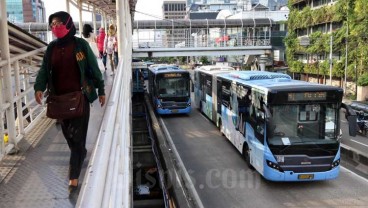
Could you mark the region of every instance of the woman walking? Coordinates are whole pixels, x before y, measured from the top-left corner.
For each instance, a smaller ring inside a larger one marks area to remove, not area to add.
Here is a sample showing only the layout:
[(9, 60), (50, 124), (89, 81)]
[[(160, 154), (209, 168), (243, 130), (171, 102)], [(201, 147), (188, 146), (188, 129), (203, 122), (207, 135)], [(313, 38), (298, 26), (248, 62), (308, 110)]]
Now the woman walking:
[(97, 45), (99, 52), (99, 57), (103, 59), (102, 60), (104, 67), (105, 71), (107, 70), (106, 66), (107, 56), (105, 52), (104, 51), (104, 44), (106, 33), (105, 34), (105, 30), (102, 26), (99, 30), (99, 34), (96, 39), (97, 43)]
[(86, 40), (89, 43), (92, 50), (96, 57), (99, 57), (99, 53), (96, 41), (96, 36), (93, 32), (93, 29), (91, 25), (89, 24), (84, 24), (82, 34), (82, 38)]
[[(69, 166), (69, 194), (78, 189), (78, 179), (81, 171), (82, 165), (87, 153), (85, 146), (90, 112), (90, 104), (98, 97), (101, 107), (105, 102), (104, 82), (95, 57), (87, 41), (81, 38), (75, 37), (76, 31), (72, 18), (68, 13), (61, 11), (50, 15), (48, 22), (56, 39), (48, 45), (43, 61), (34, 86), (36, 103), (42, 104), (43, 92), (47, 89), (49, 94), (60, 95), (78, 91), (82, 91), (86, 101), (84, 107), (83, 115), (79, 117), (68, 119), (63, 119), (59, 120), (61, 125), (63, 134), (71, 151)], [(90, 79), (94, 81), (94, 85), (98, 90), (98, 96), (95, 89), (91, 86), (84, 84)]]
[(114, 74), (114, 70), (116, 67), (113, 60), (113, 56), (115, 51), (117, 51), (117, 42), (116, 31), (116, 27), (112, 24), (109, 26), (108, 35), (105, 39), (104, 48), (106, 54), (108, 55), (112, 72), (112, 76)]

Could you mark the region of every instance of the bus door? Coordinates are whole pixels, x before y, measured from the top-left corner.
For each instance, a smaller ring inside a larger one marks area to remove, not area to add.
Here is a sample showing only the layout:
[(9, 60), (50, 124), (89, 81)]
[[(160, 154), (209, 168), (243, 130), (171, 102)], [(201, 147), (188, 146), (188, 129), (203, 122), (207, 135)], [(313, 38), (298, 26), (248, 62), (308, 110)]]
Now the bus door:
[(196, 107), (198, 108), (200, 107), (201, 97), (200, 93), (201, 85), (201, 75), (199, 71), (195, 71), (194, 76), (194, 98)]
[(217, 116), (218, 118), (217, 113), (217, 109), (218, 105), (217, 98), (218, 100), (217, 95), (217, 88), (218, 90), (217, 83), (217, 79), (215, 75), (212, 78), (212, 90), (211, 88), (212, 94), (212, 102), (211, 100), (212, 106), (211, 111), (212, 117), (211, 117), (214, 123), (217, 125), (217, 120), (218, 122)]
[(216, 83), (217, 88), (217, 92), (215, 93), (216, 95), (216, 104), (217, 102), (216, 112), (215, 112), (217, 116), (217, 120), (216, 125), (219, 126), (219, 122), (218, 124), (219, 119), (221, 119), (221, 106), (222, 92), (221, 87), (222, 85), (221, 80), (218, 79)]
[(204, 77), (204, 86), (203, 90), (204, 98), (204, 105), (202, 105), (203, 111), (207, 117), (211, 119), (212, 121), (217, 122), (213, 120), (214, 118), (212, 117), (213, 103), (212, 85), (212, 76), (207, 75), (205, 76)]
[(254, 133), (254, 134), (248, 137), (249, 139), (249, 148), (251, 149), (250, 154), (251, 162), (254, 168), (258, 170), (261, 174), (263, 171), (264, 147), (264, 142), (266, 134), (265, 127), (266, 129), (265, 114), (263, 109), (263, 105), (265, 101), (263, 93), (259, 92), (252, 91), (252, 105), (250, 114), (251, 126), (253, 127)]

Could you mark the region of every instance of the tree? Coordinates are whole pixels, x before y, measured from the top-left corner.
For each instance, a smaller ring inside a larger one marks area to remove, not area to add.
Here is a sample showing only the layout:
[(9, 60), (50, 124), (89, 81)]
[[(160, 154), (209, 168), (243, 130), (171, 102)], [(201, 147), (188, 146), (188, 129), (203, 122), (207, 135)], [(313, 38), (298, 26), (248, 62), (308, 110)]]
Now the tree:
[(200, 61), (203, 65), (207, 65), (211, 62), (209, 62), (207, 57), (206, 56), (202, 56), (200, 59)]

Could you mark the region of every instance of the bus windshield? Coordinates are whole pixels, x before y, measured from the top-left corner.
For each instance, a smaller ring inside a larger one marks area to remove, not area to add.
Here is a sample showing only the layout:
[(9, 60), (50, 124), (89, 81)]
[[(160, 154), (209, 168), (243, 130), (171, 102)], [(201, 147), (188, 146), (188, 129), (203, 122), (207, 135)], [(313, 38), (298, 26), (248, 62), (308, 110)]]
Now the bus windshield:
[(188, 77), (179, 77), (175, 78), (162, 78), (158, 80), (158, 83), (157, 88), (159, 97), (188, 97), (189, 95), (189, 82)]
[(271, 145), (291, 145), (295, 144), (299, 145), (308, 144), (317, 144), (336, 143), (338, 139), (339, 133), (337, 125), (339, 117), (337, 104), (318, 103), (320, 104), (304, 104), (282, 105), (275, 105), (270, 108), (272, 116), (271, 122), (269, 123), (268, 142)]

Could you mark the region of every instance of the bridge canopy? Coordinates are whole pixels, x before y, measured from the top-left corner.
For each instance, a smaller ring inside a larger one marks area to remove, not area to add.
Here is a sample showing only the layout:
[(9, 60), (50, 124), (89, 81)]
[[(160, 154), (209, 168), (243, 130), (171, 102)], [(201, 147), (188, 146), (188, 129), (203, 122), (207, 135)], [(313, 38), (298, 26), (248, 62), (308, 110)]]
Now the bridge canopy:
[(276, 23), (272, 20), (267, 18), (258, 18), (256, 19), (222, 19), (200, 20), (181, 19), (171, 20), (135, 20), (133, 25), (133, 29), (163, 29), (182, 28), (190, 28), (188, 27), (197, 28), (204, 28), (229, 27), (271, 27)]

